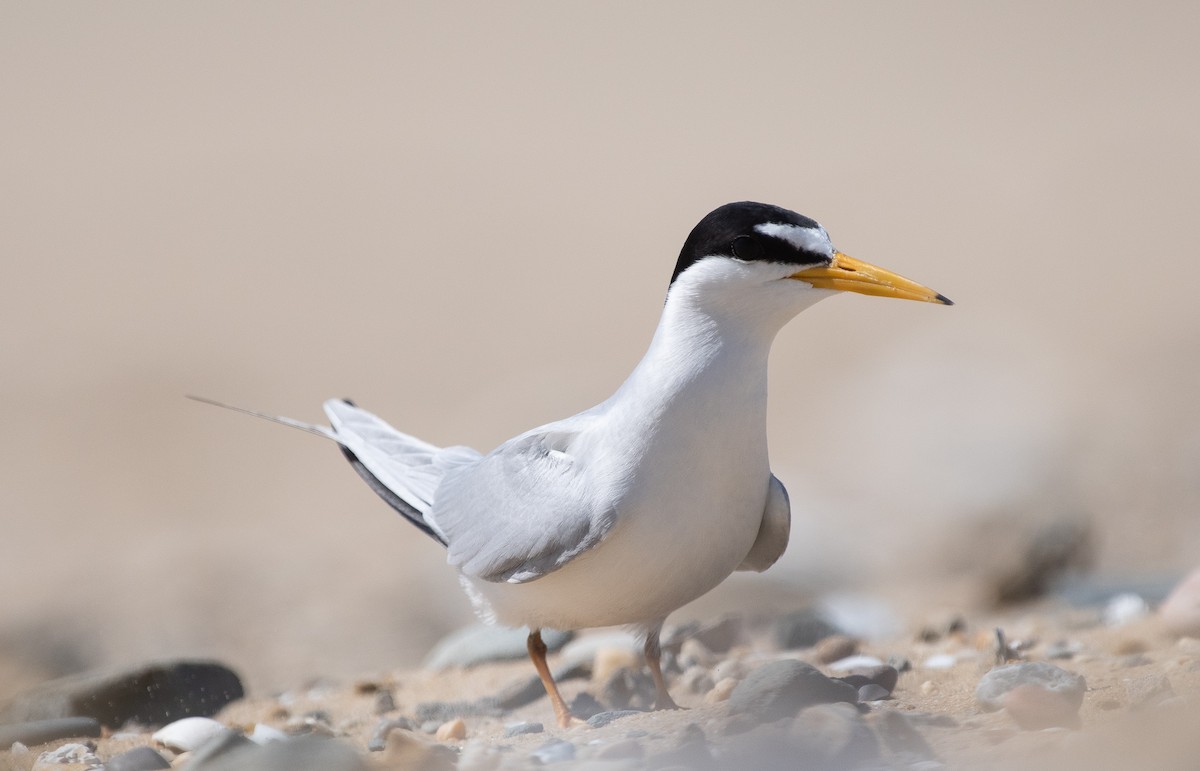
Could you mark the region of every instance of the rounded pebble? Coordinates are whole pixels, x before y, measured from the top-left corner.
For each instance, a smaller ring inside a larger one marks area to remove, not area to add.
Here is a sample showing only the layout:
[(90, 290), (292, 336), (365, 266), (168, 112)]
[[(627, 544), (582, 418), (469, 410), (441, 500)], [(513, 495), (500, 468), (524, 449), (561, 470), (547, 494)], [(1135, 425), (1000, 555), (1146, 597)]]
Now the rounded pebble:
[(198, 748), (211, 739), (228, 730), (223, 724), (210, 718), (202, 717), (188, 717), (168, 724), (151, 736), (154, 741), (170, 749), (177, 751), (190, 751)]
[(152, 771), (171, 768), (170, 764), (163, 756), (153, 749), (147, 746), (140, 746), (110, 758), (104, 765), (105, 771)]
[(858, 689), (858, 701), (861, 703), (888, 699), (890, 696), (890, 691), (879, 685), (874, 683), (870, 683), (863, 686)]
[(844, 660), (858, 653), (858, 642), (853, 638), (838, 634), (829, 636), (821, 640), (814, 648), (813, 654), (818, 663), (827, 664)]
[(726, 677), (716, 682), (713, 687), (705, 696), (704, 700), (706, 704), (714, 704), (728, 700), (739, 681), (731, 677)]
[(1051, 664), (1043, 662), (1025, 662), (997, 667), (985, 674), (976, 687), (975, 699), (986, 710), (993, 711), (1005, 706), (1004, 698), (1007, 693), (1022, 685), (1033, 685), (1059, 694), (1078, 711), (1086, 689), (1086, 683), (1083, 677)]
[(539, 722), (520, 722), (510, 724), (505, 727), (504, 734), (504, 738), (510, 738), (521, 735), (539, 733), (544, 732), (544, 725)]
[(545, 765), (574, 759), (576, 752), (574, 745), (570, 742), (558, 739), (552, 739), (531, 753), (530, 757)]

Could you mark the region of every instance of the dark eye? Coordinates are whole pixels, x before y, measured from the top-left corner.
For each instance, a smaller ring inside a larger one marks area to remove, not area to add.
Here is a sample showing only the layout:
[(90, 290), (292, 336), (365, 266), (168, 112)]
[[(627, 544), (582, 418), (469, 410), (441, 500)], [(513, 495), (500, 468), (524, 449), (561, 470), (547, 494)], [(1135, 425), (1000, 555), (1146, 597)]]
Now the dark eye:
[(748, 261), (761, 260), (765, 254), (762, 246), (754, 237), (747, 235), (742, 235), (735, 238), (732, 243), (732, 249), (734, 256), (741, 260)]

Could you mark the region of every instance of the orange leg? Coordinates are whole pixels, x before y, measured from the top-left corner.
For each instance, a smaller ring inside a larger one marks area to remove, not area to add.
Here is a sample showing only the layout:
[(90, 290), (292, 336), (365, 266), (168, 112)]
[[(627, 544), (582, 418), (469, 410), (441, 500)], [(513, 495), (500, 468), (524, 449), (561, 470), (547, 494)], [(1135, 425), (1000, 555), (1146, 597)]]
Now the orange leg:
[(549, 697), (553, 706), (559, 726), (563, 728), (567, 728), (584, 722), (571, 714), (569, 708), (563, 699), (553, 679), (546, 660), (547, 648), (540, 635), (540, 630), (531, 630), (527, 640), (527, 646), (528, 652)]
[(656, 691), (655, 710), (674, 709), (681, 708), (674, 702), (667, 689), (661, 668), (661, 651), (659, 637), (660, 629), (656, 628), (651, 630), (647, 636), (644, 648), (645, 658), (655, 684)]

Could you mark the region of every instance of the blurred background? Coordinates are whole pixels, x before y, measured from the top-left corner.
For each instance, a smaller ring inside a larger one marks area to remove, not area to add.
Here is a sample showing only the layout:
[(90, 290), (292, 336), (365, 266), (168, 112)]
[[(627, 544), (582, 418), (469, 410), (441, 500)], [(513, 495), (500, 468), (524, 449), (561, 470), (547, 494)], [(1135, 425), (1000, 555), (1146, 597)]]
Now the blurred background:
[(707, 602), (762, 596), (781, 607), (832, 589), (884, 596), (910, 586), (930, 606), (986, 599), (993, 576), (1045, 528), (1065, 523), (1085, 541), (1093, 575), (1119, 581), (1178, 576), (1200, 555), (1200, 307), (1194, 298), (1200, 158), (1196, 3), (627, 3), (81, 4), (8, 2), (0, 6), (0, 261), (0, 679), (15, 684), (86, 667), (181, 655), (218, 657), (241, 671), (253, 691), (416, 663), (439, 636), (471, 618), (443, 552), (378, 501), (327, 442), (183, 399), (188, 392), (315, 422), (324, 398), (346, 396), (427, 441), (488, 449), (515, 433), (595, 404), (621, 383), (649, 342), (679, 245), (700, 216), (728, 200), (755, 199), (789, 207), (821, 220), (841, 250), (926, 283), (957, 301), (954, 309), (849, 296), (821, 303), (784, 330), (774, 346), (770, 421), (773, 467), (791, 490), (795, 518), (789, 554), (765, 576), (738, 576)]

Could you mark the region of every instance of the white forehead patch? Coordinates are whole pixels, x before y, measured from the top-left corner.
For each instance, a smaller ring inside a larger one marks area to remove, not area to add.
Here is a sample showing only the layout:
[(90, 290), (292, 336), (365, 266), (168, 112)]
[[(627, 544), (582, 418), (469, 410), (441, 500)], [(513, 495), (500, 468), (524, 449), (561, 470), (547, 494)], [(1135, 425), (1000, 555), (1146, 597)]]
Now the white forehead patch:
[(834, 250), (830, 238), (824, 229), (819, 226), (812, 228), (790, 224), (770, 223), (756, 225), (754, 229), (758, 232), (787, 242), (799, 249), (816, 253), (832, 258)]

